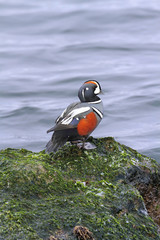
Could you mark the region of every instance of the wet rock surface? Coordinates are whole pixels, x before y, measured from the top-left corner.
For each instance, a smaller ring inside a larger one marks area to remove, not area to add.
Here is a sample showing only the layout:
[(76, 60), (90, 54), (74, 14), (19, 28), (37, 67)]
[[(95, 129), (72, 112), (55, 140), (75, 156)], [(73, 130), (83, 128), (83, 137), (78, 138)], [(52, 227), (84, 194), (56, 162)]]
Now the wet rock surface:
[(141, 195), (142, 196), (147, 210), (149, 215), (151, 216), (155, 223), (157, 223), (159, 226), (160, 228), (160, 172), (158, 167), (157, 166), (157, 171), (143, 167), (137, 167), (133, 166), (135, 167), (130, 168), (127, 173), (126, 176), (127, 183), (129, 183), (136, 187), (139, 191)]
[(140, 154), (134, 150), (118, 143), (112, 138), (95, 139), (90, 136), (89, 141), (96, 146), (96, 149), (81, 149), (75, 146), (66, 145), (55, 154), (48, 155), (43, 152), (35, 153), (22, 149), (8, 149), (0, 151), (0, 240), (25, 239), (56, 239), (60, 240), (69, 239), (98, 239), (160, 239), (159, 231), (160, 221), (160, 168), (156, 161)]

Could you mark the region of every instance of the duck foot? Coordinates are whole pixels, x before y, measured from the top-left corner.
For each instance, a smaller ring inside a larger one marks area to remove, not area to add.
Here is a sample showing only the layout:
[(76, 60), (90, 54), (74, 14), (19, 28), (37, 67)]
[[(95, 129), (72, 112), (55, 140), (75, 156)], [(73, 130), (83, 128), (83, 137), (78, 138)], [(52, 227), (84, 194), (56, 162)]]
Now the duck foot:
[(92, 143), (88, 142), (76, 141), (73, 142), (72, 140), (72, 144), (78, 145), (77, 146), (78, 148), (83, 149), (89, 150), (92, 149), (96, 149), (96, 145)]

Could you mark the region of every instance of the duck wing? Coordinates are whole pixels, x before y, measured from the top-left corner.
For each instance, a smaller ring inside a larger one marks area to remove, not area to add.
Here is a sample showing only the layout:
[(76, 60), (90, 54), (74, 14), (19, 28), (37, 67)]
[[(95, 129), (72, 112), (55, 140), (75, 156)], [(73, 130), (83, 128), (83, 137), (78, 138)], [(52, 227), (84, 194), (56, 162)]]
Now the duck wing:
[(57, 119), (56, 121), (56, 125), (54, 126), (46, 132), (48, 133), (52, 131), (66, 130), (67, 129), (76, 128), (81, 118), (82, 119), (84, 115), (85, 114), (91, 110), (92, 109), (88, 106), (81, 106), (80, 103), (75, 103), (70, 105), (69, 105)]

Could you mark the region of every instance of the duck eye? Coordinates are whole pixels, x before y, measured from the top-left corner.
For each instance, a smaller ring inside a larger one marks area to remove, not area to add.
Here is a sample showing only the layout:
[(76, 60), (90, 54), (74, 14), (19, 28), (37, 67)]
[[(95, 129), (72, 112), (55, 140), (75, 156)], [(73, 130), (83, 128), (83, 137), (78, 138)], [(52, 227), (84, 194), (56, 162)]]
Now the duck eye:
[(86, 90), (89, 90), (88, 86), (87, 88), (86, 86)]

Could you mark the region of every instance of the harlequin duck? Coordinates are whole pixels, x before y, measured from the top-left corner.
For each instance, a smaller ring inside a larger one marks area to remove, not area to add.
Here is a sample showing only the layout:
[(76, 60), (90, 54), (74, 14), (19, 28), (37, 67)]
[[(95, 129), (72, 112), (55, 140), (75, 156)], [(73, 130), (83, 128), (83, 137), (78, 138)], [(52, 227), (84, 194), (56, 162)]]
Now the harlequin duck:
[(54, 131), (51, 140), (47, 143), (46, 148), (47, 153), (55, 152), (68, 141), (72, 142), (75, 141), (80, 140), (84, 142), (101, 121), (103, 117), (103, 106), (102, 101), (97, 95), (101, 93), (101, 86), (97, 81), (93, 80), (88, 80), (81, 86), (79, 90), (78, 95), (80, 102), (70, 104), (55, 121), (55, 126), (48, 130), (47, 133)]

